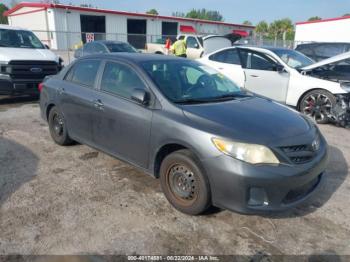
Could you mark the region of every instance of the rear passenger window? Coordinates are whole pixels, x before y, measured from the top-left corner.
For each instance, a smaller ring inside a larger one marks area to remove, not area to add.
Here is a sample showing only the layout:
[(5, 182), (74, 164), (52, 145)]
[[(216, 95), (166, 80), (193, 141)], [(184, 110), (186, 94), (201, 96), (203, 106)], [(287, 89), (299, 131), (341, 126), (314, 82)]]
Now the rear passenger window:
[(85, 60), (78, 62), (73, 68), (71, 72), (70, 71), (67, 77), (67, 80), (69, 80), (72, 82), (90, 87), (94, 87), (94, 85), (99, 67), (100, 65), (100, 61), (96, 60)]
[(213, 61), (225, 63), (232, 64), (241, 65), (239, 55), (237, 49), (231, 49), (229, 50), (225, 50), (217, 53), (210, 56), (209, 59)]
[(104, 72), (102, 77), (101, 86), (101, 90), (105, 91), (109, 93), (124, 97), (130, 99), (132, 91), (137, 88), (140, 89), (146, 89), (146, 88), (142, 81), (139, 77), (134, 71), (134, 70), (127, 66), (120, 64), (111, 62), (107, 62), (105, 66)]

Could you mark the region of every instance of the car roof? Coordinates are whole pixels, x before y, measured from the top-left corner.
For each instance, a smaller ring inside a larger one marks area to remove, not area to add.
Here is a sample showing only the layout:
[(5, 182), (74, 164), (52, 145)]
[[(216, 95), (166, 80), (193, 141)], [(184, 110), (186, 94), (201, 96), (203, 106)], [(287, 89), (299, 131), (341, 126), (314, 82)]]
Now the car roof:
[(121, 41), (105, 40), (97, 40), (90, 43), (94, 43), (109, 44), (129, 44), (126, 42)]

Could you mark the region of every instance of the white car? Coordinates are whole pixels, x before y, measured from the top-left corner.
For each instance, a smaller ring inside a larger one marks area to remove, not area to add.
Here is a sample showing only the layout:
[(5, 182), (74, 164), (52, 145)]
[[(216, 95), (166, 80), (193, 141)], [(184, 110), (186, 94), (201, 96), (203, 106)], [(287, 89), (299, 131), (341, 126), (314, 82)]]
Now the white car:
[(312, 117), (319, 123), (327, 123), (333, 107), (336, 103), (338, 94), (348, 96), (350, 91), (350, 52), (339, 55), (317, 63), (299, 52), (293, 50), (282, 48), (267, 48), (243, 46), (235, 46), (233, 47), (225, 48), (205, 56), (197, 61), (207, 65), (213, 67), (232, 80), (241, 87), (258, 94), (288, 105)]
[(12, 27), (7, 25), (0, 25), (0, 95), (39, 95), (38, 86), (46, 76), (53, 75), (59, 72), (63, 65), (63, 60), (51, 51), (40, 41), (34, 33), (29, 30), (16, 27)]

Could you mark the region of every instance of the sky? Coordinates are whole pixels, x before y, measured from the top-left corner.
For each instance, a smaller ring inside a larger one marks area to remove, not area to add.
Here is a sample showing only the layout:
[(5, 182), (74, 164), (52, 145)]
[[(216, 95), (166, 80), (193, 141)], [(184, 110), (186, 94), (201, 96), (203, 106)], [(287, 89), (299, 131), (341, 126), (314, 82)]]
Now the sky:
[[(166, 0), (82, 0), (78, 1), (70, 0), (60, 0), (60, 2), (65, 4), (72, 3), (78, 5), (82, 3), (91, 4), (100, 8), (112, 9), (116, 10), (136, 12), (142, 13), (152, 8), (156, 8), (160, 15), (170, 15), (176, 11), (186, 12), (193, 8), (197, 9), (202, 8), (219, 11), (223, 16), (226, 22), (235, 23), (241, 23), (246, 20), (248, 20), (255, 24), (262, 20), (269, 22), (274, 20), (289, 17), (294, 22), (306, 21), (310, 16), (319, 16), (322, 18), (330, 18), (342, 16), (346, 13), (350, 13), (350, 0), (185, 0), (172, 1)], [(2, 0), (5, 4), (9, 5), (12, 0)], [(40, 2), (38, 1), (23, 0), (27, 2)]]

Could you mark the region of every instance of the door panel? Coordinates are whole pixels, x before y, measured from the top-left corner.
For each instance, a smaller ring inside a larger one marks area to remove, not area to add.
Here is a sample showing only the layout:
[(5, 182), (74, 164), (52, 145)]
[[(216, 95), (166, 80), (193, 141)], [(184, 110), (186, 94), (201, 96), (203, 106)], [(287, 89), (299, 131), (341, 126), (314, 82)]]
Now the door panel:
[(81, 86), (77, 84), (66, 82), (63, 88), (59, 89), (60, 95), (60, 101), (61, 109), (64, 115), (69, 133), (69, 135), (83, 142), (91, 143), (92, 139), (91, 116), (94, 110), (92, 100), (94, 90)]
[(259, 70), (245, 69), (246, 81), (245, 88), (250, 91), (254, 92), (260, 95), (270, 98), (279, 102), (285, 103), (288, 89), (289, 79), (289, 73), (285, 72), (267, 71)]
[(245, 78), (245, 88), (250, 91), (254, 92), (260, 95), (270, 98), (279, 102), (285, 103), (288, 90), (290, 74), (284, 69), (283, 71), (277, 71), (278, 63), (271, 58), (267, 55), (260, 52), (253, 51), (246, 49), (240, 49), (240, 55), (242, 60), (242, 64), (244, 68)]
[(66, 77), (64, 82), (57, 90), (60, 107), (64, 115), (66, 121), (69, 134), (80, 141), (90, 143), (92, 142), (91, 115), (94, 111), (93, 97), (96, 92), (95, 87), (97, 73), (100, 67), (101, 63), (99, 60), (82, 60), (74, 65)]
[(187, 36), (186, 42), (187, 48), (186, 53), (188, 58), (192, 59), (196, 59), (200, 58), (200, 56), (203, 50), (202, 49), (200, 45), (195, 37), (189, 36), (188, 38)]
[(244, 87), (245, 83), (245, 75), (243, 69), (241, 65), (240, 58), (236, 48), (230, 48), (213, 54), (213, 55), (209, 56), (210, 66), (212, 66), (216, 69), (234, 82), (240, 87)]
[(136, 164), (146, 168), (148, 163), (149, 143), (152, 119), (152, 110), (131, 100), (132, 90), (136, 88), (141, 89), (146, 89), (145, 85), (136, 72), (130, 67), (121, 63), (111, 62), (107, 62), (101, 80), (99, 94), (94, 97), (99, 102), (100, 106), (96, 108), (93, 118), (93, 137), (96, 145), (106, 151)]
[(103, 109), (96, 108), (93, 117), (93, 134), (94, 142), (97, 146), (110, 153), (132, 162), (142, 167), (146, 168), (148, 163), (149, 140), (151, 131), (152, 111), (147, 108), (130, 101), (108, 94), (100, 92), (99, 94), (95, 96), (103, 105)]

